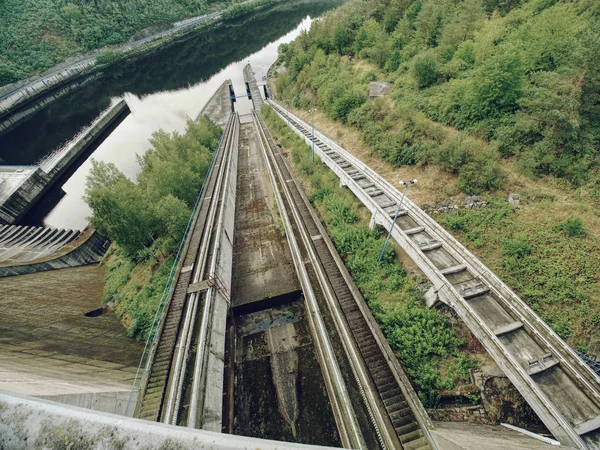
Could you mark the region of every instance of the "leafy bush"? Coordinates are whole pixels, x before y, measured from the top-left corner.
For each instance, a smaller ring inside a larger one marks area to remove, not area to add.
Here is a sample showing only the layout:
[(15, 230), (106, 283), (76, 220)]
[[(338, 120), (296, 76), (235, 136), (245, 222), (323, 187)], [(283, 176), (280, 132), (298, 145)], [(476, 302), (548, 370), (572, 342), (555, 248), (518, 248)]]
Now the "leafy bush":
[(152, 140), (153, 147), (140, 159), (141, 171), (136, 184), (130, 180), (113, 165), (92, 160), (92, 168), (87, 180), (85, 198), (93, 213), (90, 222), (100, 232), (108, 236), (117, 245), (106, 266), (106, 280), (103, 301), (116, 303), (115, 310), (131, 336), (142, 339), (147, 337), (157, 307), (174, 262), (173, 258), (184, 235), (195, 199), (205, 176), (222, 130), (205, 117), (197, 123), (189, 121), (185, 135), (156, 132)]
[(438, 63), (435, 57), (431, 52), (416, 56), (413, 60), (413, 74), (419, 88), (426, 88), (431, 86), (436, 83), (439, 75)]
[(509, 257), (522, 258), (530, 254), (532, 250), (532, 247), (525, 236), (518, 236), (511, 239), (506, 240), (503, 246), (503, 253), (505, 257)]
[(458, 185), (461, 190), (469, 195), (480, 194), (487, 191), (497, 191), (503, 184), (503, 174), (494, 156), (489, 153), (476, 154), (471, 161), (460, 168), (459, 172)]
[(585, 236), (588, 233), (584, 226), (581, 218), (569, 217), (566, 221), (558, 225), (558, 230), (564, 232), (567, 236), (572, 237), (577, 237), (577, 238)]

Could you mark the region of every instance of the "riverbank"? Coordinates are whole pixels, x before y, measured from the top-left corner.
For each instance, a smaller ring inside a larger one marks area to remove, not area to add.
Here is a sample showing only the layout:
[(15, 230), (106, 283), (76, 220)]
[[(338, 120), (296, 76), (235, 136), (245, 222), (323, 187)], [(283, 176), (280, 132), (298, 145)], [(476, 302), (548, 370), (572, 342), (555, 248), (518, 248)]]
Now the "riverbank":
[(186, 39), (201, 31), (206, 30), (245, 15), (276, 4), (285, 2), (287, 0), (248, 0), (224, 10), (184, 20), (167, 25), (167, 29), (152, 34), (131, 42), (117, 46), (108, 46), (65, 61), (49, 69), (42, 74), (0, 87), (0, 118), (8, 116), (18, 109), (76, 81), (97, 73), (113, 65), (126, 60), (131, 61), (145, 56)]

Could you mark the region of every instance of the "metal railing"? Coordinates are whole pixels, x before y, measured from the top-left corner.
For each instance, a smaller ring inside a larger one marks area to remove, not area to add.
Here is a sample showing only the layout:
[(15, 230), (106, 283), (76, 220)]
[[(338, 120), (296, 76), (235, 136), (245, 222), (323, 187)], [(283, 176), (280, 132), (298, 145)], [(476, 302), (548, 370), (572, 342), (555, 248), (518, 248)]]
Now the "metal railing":
[(218, 153), (221, 144), (225, 134), (225, 130), (221, 135), (217, 145), (210, 165), (192, 211), (177, 253), (167, 280), (149, 332), (133, 383), (132, 388), (125, 415), (128, 415), (136, 392), (138, 392), (142, 389), (144, 378), (147, 372), (151, 353), (157, 342), (158, 334), (157, 332), (164, 317), (164, 311), (168, 302), (177, 270), (182, 258), (184, 248), (194, 221), (195, 216), (208, 182), (209, 176), (213, 169)]

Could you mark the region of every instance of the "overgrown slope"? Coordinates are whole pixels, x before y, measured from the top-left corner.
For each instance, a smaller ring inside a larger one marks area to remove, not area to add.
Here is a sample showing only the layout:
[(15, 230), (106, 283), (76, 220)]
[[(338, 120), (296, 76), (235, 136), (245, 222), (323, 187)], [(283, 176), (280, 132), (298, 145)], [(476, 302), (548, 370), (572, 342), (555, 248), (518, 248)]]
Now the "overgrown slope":
[[(572, 346), (600, 356), (600, 282), (598, 274), (600, 241), (599, 110), (600, 75), (598, 55), (600, 5), (592, 0), (555, 1), (551, 0), (510, 1), (482, 0), (439, 1), (425, 0), (351, 2), (332, 13), (292, 43), (280, 47), (275, 86), (278, 97), (301, 109), (318, 106), (318, 125), (374, 165), (394, 183), (399, 180), (395, 172), (421, 179), (412, 196), (438, 200), (463, 192), (487, 194), (490, 205), (486, 210), (461, 212), (436, 218), (489, 266)], [(388, 97), (367, 101), (368, 82), (376, 80), (394, 84)], [(521, 193), (521, 208), (515, 209), (505, 202), (510, 192)], [(358, 130), (362, 142), (357, 144), (350, 139)]]
[[(433, 162), (458, 175), (461, 190), (470, 193), (496, 189), (502, 185), (502, 175), (495, 159), (516, 155), (522, 169), (533, 175), (550, 174), (565, 178), (575, 185), (595, 183), (599, 141), (600, 57), (597, 52), (600, 42), (600, 6), (595, 0), (532, 0), (528, 1), (470, 0), (370, 0), (365, 2), (352, 2), (330, 14), (294, 42), (280, 47), (280, 58), (287, 70), (277, 80), (278, 90), (298, 107), (320, 106), (334, 119), (353, 124), (362, 130), (364, 138), (390, 163), (397, 165)], [(366, 103), (367, 82), (376, 79), (394, 83), (392, 96), (399, 106), (390, 110), (385, 102)], [(453, 140), (442, 130), (423, 121), (417, 113), (443, 124), (467, 131), (473, 140), (462, 135)], [(358, 58), (371, 62), (377, 69), (358, 76), (350, 61)]]
[(93, 212), (90, 223), (101, 233), (109, 237), (113, 243), (113, 250), (105, 262), (106, 278), (104, 302), (113, 302), (115, 310), (131, 336), (141, 339), (146, 338), (189, 221), (200, 189), (209, 169), (213, 155), (221, 135), (221, 129), (205, 117), (196, 122), (188, 121), (185, 134), (156, 132), (151, 139), (152, 148), (139, 158), (141, 170), (136, 182), (129, 179), (112, 164), (94, 161), (86, 185), (86, 200)]

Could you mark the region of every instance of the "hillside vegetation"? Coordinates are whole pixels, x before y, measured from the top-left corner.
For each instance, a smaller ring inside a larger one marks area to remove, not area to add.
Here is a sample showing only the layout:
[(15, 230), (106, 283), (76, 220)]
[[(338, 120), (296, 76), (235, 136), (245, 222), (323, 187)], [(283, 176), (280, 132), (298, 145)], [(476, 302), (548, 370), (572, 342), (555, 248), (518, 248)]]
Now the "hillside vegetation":
[[(600, 95), (600, 4), (592, 0), (455, 0), (368, 0), (364, 2), (353, 1), (331, 13), (289, 45), (281, 45), (275, 84), (278, 100), (289, 99), (295, 111), (318, 107), (319, 125), (333, 131), (333, 136), (375, 163), (362, 149), (366, 147), (386, 164), (376, 164), (391, 181), (398, 181), (390, 168), (422, 179), (413, 194), (417, 195), (424, 186), (435, 194), (424, 197), (440, 199), (460, 193), (486, 195), (490, 207), (435, 217), (489, 266), (572, 346), (600, 356), (600, 251), (600, 179), (599, 175)], [(393, 83), (390, 96), (368, 102), (368, 82), (376, 80)], [(521, 193), (521, 206), (517, 210), (505, 202), (508, 192)], [(358, 132), (362, 142), (357, 144), (344, 137)], [(434, 181), (425, 178), (445, 172)]]
[(131, 336), (141, 339), (146, 338), (176, 255), (221, 134), (221, 129), (205, 117), (198, 122), (188, 121), (185, 135), (156, 132), (151, 140), (152, 147), (139, 160), (141, 170), (136, 182), (129, 179), (112, 164), (94, 161), (87, 181), (85, 198), (93, 213), (90, 221), (96, 230), (110, 238), (114, 245), (107, 260), (104, 302), (114, 302), (116, 312), (123, 322)]
[[(291, 153), (290, 162), (301, 178), (310, 200), (317, 210), (332, 240), (390, 343), (416, 384), (420, 398), (427, 407), (439, 406), (441, 390), (451, 390), (470, 381), (469, 369), (477, 366), (479, 362), (476, 358), (480, 349), (470, 332), (459, 326), (450, 326), (449, 320), (436, 310), (430, 310), (424, 305), (423, 292), (416, 286), (424, 280), (408, 276), (395, 255), (392, 246), (388, 246), (381, 263), (377, 262), (385, 239), (377, 231), (369, 229), (369, 212), (349, 191), (340, 187), (336, 175), (325, 166), (312, 161), (310, 149), (299, 136), (286, 132), (286, 125), (269, 106), (263, 106), (262, 113), (268, 125), (283, 148)], [(474, 396), (471, 401), (478, 402), (480, 397)]]
[[(472, 193), (498, 189), (504, 180), (497, 162), (498, 157), (516, 156), (522, 169), (535, 176), (550, 174), (567, 179), (575, 186), (593, 184), (595, 195), (600, 196), (597, 186), (598, 147), (600, 135), (600, 53), (600, 4), (594, 0), (533, 0), (527, 1), (479, 0), (369, 0), (365, 2), (352, 2), (332, 13), (291, 44), (280, 46), (280, 59), (288, 70), (277, 79), (278, 90), (298, 107), (320, 106), (330, 117), (360, 127), (364, 138), (382, 157), (394, 165), (434, 163), (457, 175), (461, 191)], [(366, 102), (367, 82), (376, 79), (394, 82), (392, 97), (398, 103), (394, 109), (386, 101)], [(377, 69), (358, 72), (350, 62), (358, 58), (369, 61)], [(427, 119), (469, 132), (465, 134), (452, 134)]]
[(148, 1), (124, 0), (4, 0), (0, 4), (0, 86), (43, 71), (63, 61), (65, 58), (105, 46), (123, 43), (140, 31), (150, 26), (164, 24), (207, 13), (211, 9), (217, 8), (221, 0), (154, 0)]

